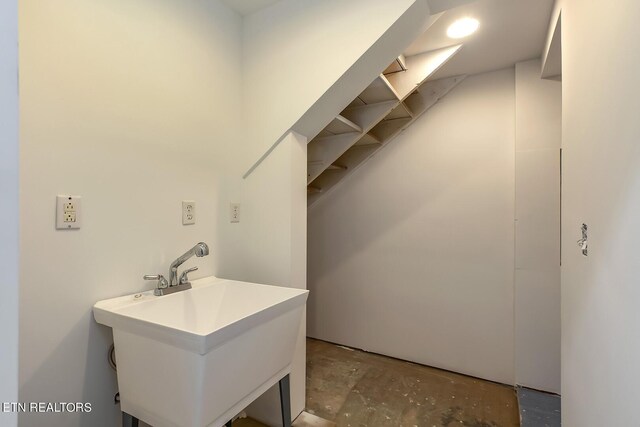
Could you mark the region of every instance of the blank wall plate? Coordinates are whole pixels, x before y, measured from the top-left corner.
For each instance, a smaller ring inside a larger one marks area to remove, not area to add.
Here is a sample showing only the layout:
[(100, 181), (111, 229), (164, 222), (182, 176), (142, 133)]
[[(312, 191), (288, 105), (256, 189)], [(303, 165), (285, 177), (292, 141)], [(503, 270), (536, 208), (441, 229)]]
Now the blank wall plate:
[(188, 200), (184, 200), (182, 203), (182, 225), (191, 225), (196, 223), (195, 201)]
[(81, 196), (63, 195), (58, 195), (56, 198), (56, 229), (64, 230), (73, 229), (80, 229), (81, 227), (82, 212), (81, 207)]

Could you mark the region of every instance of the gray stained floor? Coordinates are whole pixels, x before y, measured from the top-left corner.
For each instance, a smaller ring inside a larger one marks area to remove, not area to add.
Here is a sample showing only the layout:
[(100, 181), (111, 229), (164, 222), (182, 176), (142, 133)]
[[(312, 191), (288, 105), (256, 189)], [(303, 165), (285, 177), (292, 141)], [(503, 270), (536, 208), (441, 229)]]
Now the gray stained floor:
[(361, 351), (349, 349), (309, 338), (307, 342), (307, 412), (335, 422), (338, 427), (362, 426), (373, 427), (451, 427), (455, 426), (478, 427), (519, 426), (519, 421), (516, 394), (513, 388), (483, 380)]
[(521, 427), (561, 427), (561, 400), (560, 396), (520, 387), (518, 387), (517, 392), (521, 418)]

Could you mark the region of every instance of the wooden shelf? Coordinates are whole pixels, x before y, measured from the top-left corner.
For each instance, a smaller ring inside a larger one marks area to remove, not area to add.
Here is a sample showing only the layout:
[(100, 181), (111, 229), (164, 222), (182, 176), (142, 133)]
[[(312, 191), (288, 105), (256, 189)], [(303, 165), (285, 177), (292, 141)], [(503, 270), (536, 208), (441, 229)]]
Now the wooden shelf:
[(324, 130), (331, 134), (335, 135), (347, 133), (352, 132), (362, 132), (362, 128), (348, 119), (340, 115), (338, 115)]
[(405, 105), (401, 103), (396, 107), (386, 116), (384, 120), (401, 119), (410, 119), (413, 117), (412, 116), (411, 112), (407, 109)]
[(329, 171), (343, 171), (347, 169), (347, 167), (345, 166), (340, 165), (336, 164), (331, 164), (333, 165), (328, 166), (326, 170)]
[(354, 146), (379, 145), (383, 143), (375, 137), (369, 133), (362, 135), (362, 137), (356, 142)]
[(416, 117), (422, 114), (434, 105), (454, 87), (462, 81), (465, 76), (455, 76), (449, 78), (441, 79), (427, 82), (421, 86), (408, 97), (404, 102), (405, 107)]
[(373, 104), (367, 104), (355, 107), (347, 108), (340, 114), (347, 118), (362, 128), (365, 133), (367, 131), (381, 120), (394, 108), (398, 105), (398, 101), (387, 101)]
[(318, 200), (334, 188), (347, 176), (352, 173), (458, 84), (466, 76), (457, 76), (440, 80), (428, 81), (430, 77), (460, 49), (461, 45), (450, 47), (406, 58), (406, 62), (396, 61), (379, 76), (309, 143), (307, 152), (308, 156), (308, 206), (312, 206)]
[(384, 143), (392, 138), (411, 122), (412, 120), (411, 116), (407, 117), (402, 117), (394, 118), (387, 116), (373, 128), (370, 132), (371, 135), (378, 140)]
[(399, 101), (399, 97), (394, 87), (392, 86), (384, 75), (380, 75), (357, 97), (366, 104), (371, 104), (389, 101)]
[(393, 62), (383, 71), (383, 75), (393, 74), (394, 73), (406, 71), (406, 59), (404, 55), (402, 55), (399, 57)]
[(452, 57), (458, 52), (462, 46), (461, 44), (424, 53), (406, 58), (406, 72), (390, 74), (386, 77), (399, 95), (400, 100), (406, 99), (416, 88), (424, 83)]
[(307, 153), (308, 165), (307, 169), (308, 177), (308, 183), (312, 182), (316, 178), (330, 165), (337, 159), (360, 138), (361, 134), (357, 132), (352, 132), (341, 134), (315, 138), (307, 145)]
[(345, 152), (337, 161), (346, 166), (348, 170), (353, 170), (363, 162), (370, 157), (377, 151), (381, 148), (381, 145), (373, 146), (355, 146)]
[(416, 90), (407, 97), (403, 103), (408, 110), (410, 111), (413, 116), (418, 116), (427, 109), (423, 96)]

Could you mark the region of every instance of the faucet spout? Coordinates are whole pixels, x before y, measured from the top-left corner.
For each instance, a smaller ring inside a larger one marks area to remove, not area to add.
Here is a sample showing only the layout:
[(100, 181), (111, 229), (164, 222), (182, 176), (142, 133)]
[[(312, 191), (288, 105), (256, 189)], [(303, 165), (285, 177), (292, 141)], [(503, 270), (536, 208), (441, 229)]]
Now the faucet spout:
[(205, 256), (209, 254), (209, 248), (207, 244), (203, 242), (200, 242), (186, 252), (170, 264), (169, 286), (174, 286), (178, 285), (178, 277), (177, 273), (178, 267), (189, 259), (194, 256), (199, 257)]

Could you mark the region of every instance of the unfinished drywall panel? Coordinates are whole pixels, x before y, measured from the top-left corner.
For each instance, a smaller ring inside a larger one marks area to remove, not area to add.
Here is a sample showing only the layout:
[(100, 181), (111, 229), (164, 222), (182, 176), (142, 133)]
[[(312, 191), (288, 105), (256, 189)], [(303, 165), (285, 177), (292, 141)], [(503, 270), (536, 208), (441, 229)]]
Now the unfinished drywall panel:
[[(18, 179), (19, 175), (18, 104), (18, 22), (17, 1), (9, 0), (0, 4), (0, 67), (0, 194), (3, 200), (0, 212), (0, 221), (3, 225), (0, 230), (0, 292), (2, 296), (0, 300), (0, 354), (0, 402), (18, 402), (18, 319), (19, 263), (19, 207), (18, 200), (19, 188)], [(17, 425), (17, 414), (0, 411), (0, 424), (8, 427)]]
[[(243, 111), (246, 134), (246, 171), (267, 153), (269, 149), (313, 107), (317, 115), (326, 118), (326, 122), (319, 124), (318, 132), (381, 72), (415, 37), (429, 18), (427, 0), (399, 0), (391, 2), (380, 0), (357, 0), (346, 2), (338, 0), (283, 0), (244, 19), (243, 72)], [(382, 46), (360, 66), (359, 61), (377, 43)], [(342, 76), (347, 77), (339, 89), (328, 92)], [(316, 103), (326, 93), (329, 99), (320, 106)], [(394, 25), (401, 17), (406, 21), (404, 26)], [(296, 130), (313, 128), (307, 123)]]
[[(640, 262), (637, 240), (640, 230), (638, 215), (640, 211), (640, 123), (637, 116), (640, 109), (640, 50), (636, 47), (640, 35), (640, 1), (622, 0), (606, 3), (606, 14), (600, 2), (564, 0), (562, 4), (563, 193), (562, 336), (562, 421), (565, 426), (615, 426), (640, 425), (638, 406), (638, 379), (640, 375), (640, 325), (638, 273)], [(584, 256), (576, 242), (581, 236), (580, 228), (583, 223), (589, 225), (588, 256)]]
[(539, 269), (543, 270), (552, 269), (559, 273), (560, 261), (560, 149), (542, 149), (538, 150), (516, 151), (516, 269)]
[(516, 271), (515, 292), (515, 338), (516, 342), (515, 357), (516, 384), (553, 393), (560, 393), (561, 378), (560, 367), (560, 304), (560, 269), (527, 269), (521, 268)]
[[(91, 2), (46, 0), (20, 3), (20, 168), (21, 187), (20, 402), (92, 402), (92, 412), (46, 414), (47, 427), (85, 426), (112, 427), (119, 424), (119, 407), (113, 403), (117, 387), (115, 374), (106, 362), (112, 331), (93, 322), (92, 307), (96, 301), (153, 287), (141, 279), (144, 274), (165, 272), (170, 262), (198, 241), (208, 242), (212, 255), (189, 262), (200, 267), (194, 278), (215, 274), (224, 243), (216, 226), (217, 217), (228, 214), (228, 205), (217, 205), (218, 186), (235, 159), (241, 143), (237, 135), (240, 122), (241, 17), (218, 1), (158, 0)], [(67, 193), (83, 196), (83, 225), (79, 231), (55, 231), (54, 196)], [(196, 225), (181, 225), (181, 200), (196, 200), (199, 214)], [(42, 414), (20, 414), (20, 425), (34, 425), (43, 422)]]
[(351, 175), (341, 188), (319, 201), (309, 213), (308, 262), (309, 308), (308, 324), (310, 336), (505, 383), (513, 383), (514, 328), (513, 323), (514, 227), (514, 69), (508, 69), (467, 78), (380, 153)]
[(549, 149), (559, 150), (561, 145), (562, 117), (562, 83), (555, 81), (544, 81), (539, 77), (540, 63), (539, 59), (516, 64), (516, 146), (518, 151)]
[(560, 191), (561, 101), (561, 84), (556, 81), (545, 80), (540, 77), (540, 60), (533, 60), (516, 64), (516, 93), (515, 114), (516, 126), (515, 251), (515, 366), (516, 383), (528, 387), (558, 393), (560, 392)]
[(516, 155), (516, 239), (515, 308), (516, 382), (520, 385), (536, 389), (559, 393), (560, 389), (560, 169), (560, 149), (542, 149), (538, 150), (518, 151)]

